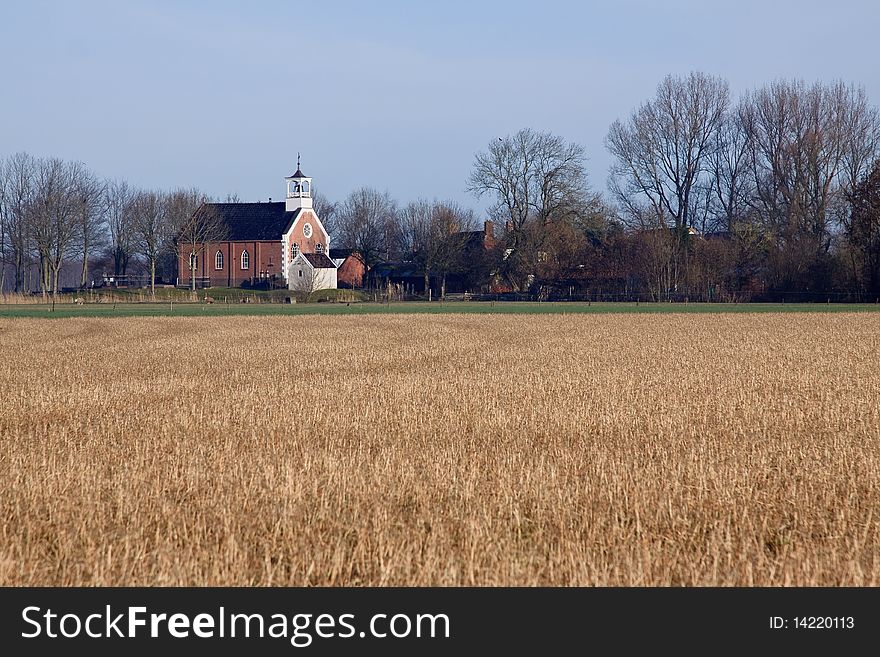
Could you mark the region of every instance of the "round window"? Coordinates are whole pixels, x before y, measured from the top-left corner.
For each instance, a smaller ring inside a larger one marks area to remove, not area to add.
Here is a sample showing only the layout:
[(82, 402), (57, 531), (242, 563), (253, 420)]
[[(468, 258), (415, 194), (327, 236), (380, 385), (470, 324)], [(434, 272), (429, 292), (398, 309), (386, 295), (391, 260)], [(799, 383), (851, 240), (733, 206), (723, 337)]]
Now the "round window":
[(303, 234), (306, 238), (310, 238), (312, 235), (312, 227), (310, 223), (305, 223), (303, 227)]

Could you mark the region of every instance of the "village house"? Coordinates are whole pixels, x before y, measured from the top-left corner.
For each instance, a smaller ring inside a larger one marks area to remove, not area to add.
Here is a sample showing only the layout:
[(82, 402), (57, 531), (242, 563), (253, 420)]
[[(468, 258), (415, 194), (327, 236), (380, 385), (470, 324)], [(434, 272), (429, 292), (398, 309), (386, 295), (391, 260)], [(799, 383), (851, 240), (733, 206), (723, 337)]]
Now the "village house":
[(347, 288), (363, 288), (366, 269), (363, 259), (360, 254), (356, 250), (348, 249), (330, 249), (329, 256), (337, 268), (337, 281), (338, 287)]
[(237, 203), (206, 203), (198, 208), (197, 213), (215, 213), (223, 229), (224, 239), (206, 243), (197, 251), (193, 251), (191, 245), (181, 244), (178, 250), (179, 285), (187, 284), (194, 269), (198, 286), (253, 287), (261, 286), (316, 290), (337, 288), (337, 265), (329, 258), (330, 238), (313, 207), (312, 179), (302, 173), (298, 159), (296, 173), (286, 177), (286, 201), (279, 202)]

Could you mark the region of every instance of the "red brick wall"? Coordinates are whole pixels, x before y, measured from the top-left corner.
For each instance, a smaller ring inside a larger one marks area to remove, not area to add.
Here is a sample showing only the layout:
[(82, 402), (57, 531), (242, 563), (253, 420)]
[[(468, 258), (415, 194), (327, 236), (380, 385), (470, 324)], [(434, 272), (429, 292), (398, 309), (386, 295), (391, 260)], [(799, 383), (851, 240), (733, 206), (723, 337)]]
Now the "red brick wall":
[[(282, 279), (281, 264), (281, 245), (280, 241), (242, 241), (232, 242), (228, 241), (208, 243), (199, 250), (198, 255), (196, 277), (209, 277), (213, 287), (239, 287), (246, 283), (253, 283), (275, 275), (277, 280)], [(188, 285), (191, 279), (189, 264), (191, 247), (187, 245), (180, 245), (178, 256), (179, 285)], [(219, 270), (215, 268), (215, 257), (218, 250), (223, 254), (223, 267)], [(244, 250), (248, 251), (249, 261), (247, 270), (241, 268), (241, 255)]]
[(483, 244), (486, 249), (493, 249), (496, 243), (494, 236), (494, 223), (490, 220), (484, 221), (484, 233)]
[[(323, 246), (324, 253), (327, 253), (327, 243), (323, 232), (319, 226), (319, 222), (317, 216), (310, 210), (304, 209), (301, 213), (289, 239), (289, 245), (298, 244), (300, 252), (305, 253), (316, 253), (318, 244)], [(306, 223), (312, 224), (312, 233), (311, 237), (307, 239), (303, 232), (303, 228)], [(292, 257), (292, 253), (287, 256)]]
[(365, 272), (365, 267), (362, 261), (355, 255), (347, 257), (337, 271), (337, 285), (340, 287), (350, 287), (359, 288), (363, 286), (363, 280)]

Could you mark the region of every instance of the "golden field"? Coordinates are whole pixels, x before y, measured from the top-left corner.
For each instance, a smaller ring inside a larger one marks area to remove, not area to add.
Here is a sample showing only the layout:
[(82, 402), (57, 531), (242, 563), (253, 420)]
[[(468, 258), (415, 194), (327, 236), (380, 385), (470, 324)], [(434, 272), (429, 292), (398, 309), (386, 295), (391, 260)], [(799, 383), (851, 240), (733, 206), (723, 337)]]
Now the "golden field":
[(0, 320), (0, 585), (880, 585), (880, 322), (876, 313), (800, 314), (510, 315), (428, 315)]

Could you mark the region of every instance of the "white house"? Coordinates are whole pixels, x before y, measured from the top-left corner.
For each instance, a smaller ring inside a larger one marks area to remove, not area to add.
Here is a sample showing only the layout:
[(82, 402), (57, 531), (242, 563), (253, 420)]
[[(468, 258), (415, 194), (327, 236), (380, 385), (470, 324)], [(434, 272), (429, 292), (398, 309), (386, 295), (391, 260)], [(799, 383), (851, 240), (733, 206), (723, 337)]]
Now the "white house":
[(288, 286), (290, 290), (310, 293), (317, 290), (337, 288), (337, 267), (331, 259), (324, 253), (306, 253), (300, 252), (293, 258), (288, 270)]

